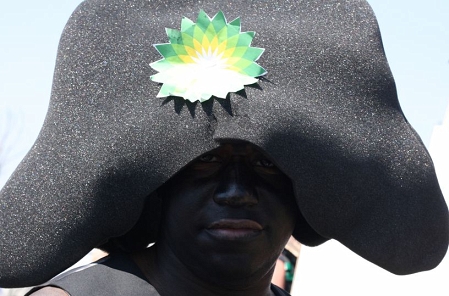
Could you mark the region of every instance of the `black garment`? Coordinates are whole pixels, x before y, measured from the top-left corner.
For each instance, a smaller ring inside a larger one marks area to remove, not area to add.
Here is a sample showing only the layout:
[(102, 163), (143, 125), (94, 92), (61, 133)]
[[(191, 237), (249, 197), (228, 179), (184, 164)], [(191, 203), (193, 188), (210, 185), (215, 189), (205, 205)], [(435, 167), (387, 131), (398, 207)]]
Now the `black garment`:
[(51, 280), (43, 286), (31, 290), (28, 295), (37, 290), (45, 286), (53, 286), (58, 287), (66, 291), (72, 296), (107, 296), (121, 295), (140, 296), (160, 296), (153, 286), (149, 284), (139, 267), (126, 255), (118, 253), (104, 258), (94, 263), (68, 271), (58, 276)]
[[(144, 275), (137, 265), (125, 254), (116, 253), (91, 264), (68, 271), (56, 277), (44, 285), (32, 289), (26, 296), (46, 286), (52, 286), (61, 288), (70, 294), (70, 296), (112, 296), (116, 295), (143, 296), (161, 296), (147, 280)], [(272, 290), (276, 296), (289, 296), (289, 294), (276, 286), (272, 285)]]

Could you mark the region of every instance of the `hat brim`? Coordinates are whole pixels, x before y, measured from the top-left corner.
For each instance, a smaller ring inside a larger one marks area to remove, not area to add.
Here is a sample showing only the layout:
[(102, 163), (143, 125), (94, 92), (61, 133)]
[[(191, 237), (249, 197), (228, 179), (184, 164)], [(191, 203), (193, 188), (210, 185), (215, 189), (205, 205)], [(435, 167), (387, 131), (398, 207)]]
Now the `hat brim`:
[[(388, 66), (374, 14), (366, 1), (273, 1), (262, 4), (258, 1), (227, 2), (131, 1), (89, 0), (82, 3), (72, 15), (64, 31), (60, 43), (49, 110), (42, 130), (35, 144), (2, 190), (0, 224), (4, 226), (0, 243), (0, 287), (28, 286), (41, 283), (73, 264), (92, 248), (113, 237), (126, 233), (138, 220), (146, 197), (195, 157), (218, 146), (221, 140), (236, 139), (251, 142), (264, 150), (293, 181), (299, 208), (311, 229), (322, 240), (335, 238), (364, 258), (394, 273), (406, 274), (434, 268), (442, 259), (448, 246), (448, 212), (436, 178), (432, 162), (422, 142), (406, 120), (398, 103), (394, 81)], [(166, 42), (165, 28), (178, 28), (182, 17), (195, 18), (201, 9), (212, 15), (221, 9), (230, 20), (241, 16), (243, 30), (257, 32), (253, 45), (266, 49), (259, 62), (269, 73), (255, 86), (223, 99), (193, 104), (178, 98), (156, 99), (160, 86), (149, 79), (154, 72), (148, 64), (161, 58), (152, 45)]]

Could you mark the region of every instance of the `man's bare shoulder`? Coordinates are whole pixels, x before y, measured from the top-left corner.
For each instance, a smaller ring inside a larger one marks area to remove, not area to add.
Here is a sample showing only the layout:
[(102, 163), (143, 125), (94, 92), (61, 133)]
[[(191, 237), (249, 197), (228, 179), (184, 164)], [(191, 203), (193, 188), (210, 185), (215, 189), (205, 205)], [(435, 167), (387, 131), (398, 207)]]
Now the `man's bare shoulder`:
[(31, 294), (28, 295), (30, 296), (70, 296), (67, 292), (59, 288), (55, 287), (47, 286), (49, 287), (43, 287), (43, 288), (36, 291)]

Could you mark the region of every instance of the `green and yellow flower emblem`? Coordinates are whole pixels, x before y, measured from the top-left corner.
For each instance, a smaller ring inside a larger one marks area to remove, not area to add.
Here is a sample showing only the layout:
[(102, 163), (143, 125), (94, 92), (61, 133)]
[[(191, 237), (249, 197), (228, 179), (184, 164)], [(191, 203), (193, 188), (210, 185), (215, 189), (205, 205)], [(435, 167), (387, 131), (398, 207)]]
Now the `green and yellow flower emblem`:
[(157, 97), (178, 96), (193, 102), (198, 101), (203, 102), (214, 96), (220, 98), (225, 98), (229, 92), (237, 92), (246, 86), (258, 82), (257, 77), (264, 75), (267, 71), (255, 62), (262, 54), (265, 49), (250, 46), (255, 34), (254, 32), (241, 32), (240, 18), (228, 23), (222, 11), (219, 11), (212, 19), (201, 9), (196, 23), (185, 17), (181, 20), (181, 31), (167, 28), (166, 32), (169, 39), (169, 43), (155, 45), (155, 47), (164, 58), (149, 65), (159, 73), (151, 76), (151, 80), (163, 84)]

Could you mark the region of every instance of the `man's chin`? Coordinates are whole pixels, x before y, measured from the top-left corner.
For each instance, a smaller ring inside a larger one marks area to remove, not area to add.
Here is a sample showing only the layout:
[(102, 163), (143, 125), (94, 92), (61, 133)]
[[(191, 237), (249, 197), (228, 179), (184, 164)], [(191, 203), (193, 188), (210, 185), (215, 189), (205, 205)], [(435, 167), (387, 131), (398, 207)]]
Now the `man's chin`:
[[(199, 264), (194, 267), (195, 269), (194, 273), (205, 280), (214, 284), (225, 287), (232, 290), (248, 289), (253, 283), (258, 282), (263, 279), (269, 277), (269, 281), (271, 281), (271, 276), (277, 257), (273, 258), (257, 258), (247, 253), (239, 253), (231, 254), (216, 254), (207, 258), (208, 263), (203, 265)], [(198, 266), (204, 266), (200, 270)]]

